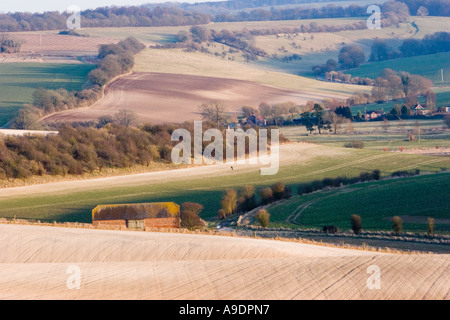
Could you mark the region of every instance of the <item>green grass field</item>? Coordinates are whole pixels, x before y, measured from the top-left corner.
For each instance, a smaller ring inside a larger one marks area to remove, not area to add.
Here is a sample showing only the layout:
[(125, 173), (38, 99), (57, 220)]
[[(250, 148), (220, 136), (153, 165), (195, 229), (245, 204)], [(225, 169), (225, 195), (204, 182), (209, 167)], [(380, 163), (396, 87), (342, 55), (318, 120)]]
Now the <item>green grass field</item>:
[[(269, 209), (271, 216), (271, 226), (285, 226), (305, 228), (321, 228), (325, 225), (336, 225), (342, 230), (350, 230), (350, 218), (352, 214), (358, 214), (362, 217), (363, 230), (391, 230), (392, 223), (390, 219), (394, 216), (400, 216), (404, 221), (403, 225), (404, 231), (427, 232), (427, 217), (435, 218), (435, 231), (450, 233), (450, 221), (449, 217), (450, 199), (447, 194), (450, 187), (450, 173), (443, 173), (396, 179), (391, 179), (382, 181), (358, 184), (342, 188), (331, 189), (292, 198)], [(292, 225), (285, 222), (290, 217)]]
[(211, 177), (200, 177), (193, 179), (180, 176), (175, 180), (167, 181), (156, 181), (151, 179), (147, 182), (137, 185), (131, 183), (116, 187), (111, 187), (107, 185), (101, 188), (84, 187), (83, 189), (66, 192), (31, 194), (4, 197), (0, 198), (0, 217), (39, 219), (43, 221), (66, 221), (91, 222), (91, 209), (100, 204), (172, 201), (179, 203), (187, 201), (199, 202), (205, 206), (202, 217), (208, 220), (215, 220), (223, 193), (228, 188), (239, 188), (248, 184), (253, 185), (258, 189), (283, 181), (294, 188), (300, 183), (328, 177), (334, 177), (342, 175), (355, 176), (364, 171), (380, 169), (385, 176), (396, 170), (418, 168), (423, 171), (438, 172), (445, 168), (450, 169), (450, 163), (447, 158), (381, 152), (372, 150), (361, 150), (324, 146), (316, 149), (314, 157), (304, 158), (300, 155), (298, 160), (281, 166), (277, 175), (271, 176), (261, 176), (256, 168), (239, 171), (232, 171), (228, 174)]
[[(446, 86), (450, 85), (450, 52), (443, 53), (440, 53), (428, 55), (424, 55), (377, 62), (362, 64), (360, 68), (348, 71), (346, 73), (350, 74), (354, 77), (368, 77), (374, 79), (379, 76), (383, 69), (388, 68), (398, 72), (402, 71), (407, 72), (425, 77), (433, 81), (434, 85), (439, 86)], [(441, 76), (441, 69), (443, 69), (443, 80)]]
[(24, 104), (32, 103), (32, 95), (35, 89), (39, 87), (43, 87), (47, 89), (55, 89), (64, 88), (70, 91), (75, 90), (80, 90), (86, 82), (86, 75), (96, 66), (84, 64), (64, 64), (42, 63), (9, 63), (5, 64), (0, 64), (0, 127), (4, 125), (16, 115), (17, 111)]
[[(390, 151), (397, 151), (402, 147), (408, 149), (444, 147), (450, 148), (450, 134), (442, 130), (443, 122), (441, 119), (423, 119), (419, 120), (409, 119), (401, 121), (389, 121), (387, 131), (382, 128), (383, 121), (355, 122), (352, 123), (354, 134), (343, 133), (347, 126), (345, 124), (338, 130), (338, 134), (329, 133), (321, 135), (309, 135), (305, 127), (301, 126), (284, 127), (280, 130), (286, 137), (292, 141), (303, 141), (328, 145), (329, 146), (342, 147), (348, 142), (353, 140), (358, 141), (363, 141), (365, 149), (384, 150), (385, 147)], [(418, 130), (419, 127), (421, 131), (420, 140), (418, 135), (415, 141), (407, 141), (407, 132), (411, 130)]]

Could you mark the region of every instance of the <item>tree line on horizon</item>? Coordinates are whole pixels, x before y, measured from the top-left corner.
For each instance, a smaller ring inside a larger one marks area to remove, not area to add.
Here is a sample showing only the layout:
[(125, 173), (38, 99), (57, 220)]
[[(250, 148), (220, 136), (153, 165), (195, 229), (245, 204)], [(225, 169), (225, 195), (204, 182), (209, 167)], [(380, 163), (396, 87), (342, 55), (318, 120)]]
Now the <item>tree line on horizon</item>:
[[(262, 0), (250, 2), (246, 0), (248, 7), (257, 6), (252, 10), (244, 9), (236, 11), (217, 11), (213, 4), (200, 4), (198, 7), (173, 3), (152, 5), (112, 7), (104, 7), (81, 11), (81, 19), (83, 28), (109, 27), (139, 27), (196, 25), (207, 24), (211, 22), (268, 21), (337, 18), (362, 17), (367, 16), (366, 11), (367, 7), (355, 4), (344, 6), (330, 4), (319, 8), (307, 8), (303, 7), (287, 8), (272, 7), (267, 9), (258, 7)], [(70, 14), (66, 12), (51, 11), (42, 13), (12, 12), (0, 14), (0, 32), (59, 30), (66, 30), (66, 21)], [(423, 7), (427, 15), (442, 16), (450, 16), (450, 10), (445, 0), (424, 0), (422, 4), (416, 0), (403, 0), (398, 2), (389, 1), (382, 4), (382, 19), (381, 23), (383, 27), (400, 23), (410, 14), (418, 14), (419, 8)], [(286, 2), (293, 4), (305, 3), (305, 1), (290, 0)], [(233, 5), (234, 1), (226, 1), (227, 5)], [(364, 28), (364, 24), (359, 23), (359, 27)], [(276, 5), (272, 0), (270, 6)]]
[[(220, 13), (226, 17), (234, 12), (238, 12), (239, 13), (243, 11), (250, 12), (254, 9), (255, 13), (252, 15), (257, 16), (256, 12), (268, 7), (273, 11), (280, 8), (275, 8), (276, 6), (297, 5), (316, 3), (329, 2), (328, 0), (254, 0), (250, 1), (246, 0), (229, 0), (225, 1), (220, 1), (196, 3), (192, 4), (188, 3), (184, 3), (178, 4), (179, 7), (192, 12), (203, 12), (203, 13), (219, 15)], [(419, 13), (421, 8), (425, 8), (428, 15), (435, 16), (450, 16), (450, 8), (448, 5), (446, 0), (403, 0), (399, 1), (406, 4), (411, 14)], [(332, 4), (327, 4), (326, 6), (335, 11), (340, 11), (343, 5), (338, 3), (346, 0), (337, 0)], [(311, 15), (317, 14), (317, 11), (310, 10)]]
[[(177, 26), (201, 24), (206, 24), (210, 23), (210, 19), (208, 15), (197, 13), (191, 13), (175, 7), (167, 7), (161, 6), (151, 9), (144, 6), (129, 6), (117, 7), (114, 6), (85, 10), (81, 12), (81, 24), (82, 28), (114, 27), (141, 27), (164, 26)], [(67, 29), (67, 20), (71, 14), (66, 12), (50, 11), (51, 12), (37, 13), (20, 12), (0, 14), (0, 32), (34, 31), (55, 30), (63, 30)]]

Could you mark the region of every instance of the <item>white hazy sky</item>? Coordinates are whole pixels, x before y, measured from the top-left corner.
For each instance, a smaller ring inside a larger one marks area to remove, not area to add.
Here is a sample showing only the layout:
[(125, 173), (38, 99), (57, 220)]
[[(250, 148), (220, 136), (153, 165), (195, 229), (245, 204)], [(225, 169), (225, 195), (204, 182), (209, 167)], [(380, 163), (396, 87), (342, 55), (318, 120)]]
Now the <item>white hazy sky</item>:
[[(149, 3), (161, 3), (169, 0), (42, 0), (38, 1), (34, 0), (0, 0), (0, 12), (32, 12), (57, 11), (63, 12), (70, 6), (74, 5), (77, 6), (83, 10), (88, 9), (93, 9), (99, 7), (110, 6), (114, 5), (119, 6), (124, 6), (139, 5)], [(204, 2), (207, 0), (172, 0), (169, 2), (186, 2), (191, 3), (200, 2)]]

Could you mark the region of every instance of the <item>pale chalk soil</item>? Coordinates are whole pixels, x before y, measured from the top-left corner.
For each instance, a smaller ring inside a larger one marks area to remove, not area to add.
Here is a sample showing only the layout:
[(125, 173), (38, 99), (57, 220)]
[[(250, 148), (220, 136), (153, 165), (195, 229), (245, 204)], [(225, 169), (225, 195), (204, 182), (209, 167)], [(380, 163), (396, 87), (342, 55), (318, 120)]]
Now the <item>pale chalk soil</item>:
[[(2, 246), (0, 253), (0, 299), (242, 299), (446, 299), (450, 299), (450, 255), (413, 255), (378, 253), (281, 241), (206, 235), (97, 230), (19, 225), (0, 225), (0, 242)], [(379, 280), (379, 289), (374, 288), (377, 275)]]

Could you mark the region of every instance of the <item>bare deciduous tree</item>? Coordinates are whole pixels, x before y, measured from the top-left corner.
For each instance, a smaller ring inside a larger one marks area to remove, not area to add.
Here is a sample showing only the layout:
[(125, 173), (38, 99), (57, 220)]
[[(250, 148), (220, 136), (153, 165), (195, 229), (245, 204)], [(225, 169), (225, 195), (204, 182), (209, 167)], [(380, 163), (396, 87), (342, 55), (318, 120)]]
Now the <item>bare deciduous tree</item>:
[(224, 105), (221, 103), (217, 101), (211, 101), (213, 102), (204, 103), (199, 107), (203, 120), (211, 121), (212, 122), (218, 125), (219, 125), (221, 121), (225, 120), (225, 114), (226, 110)]

